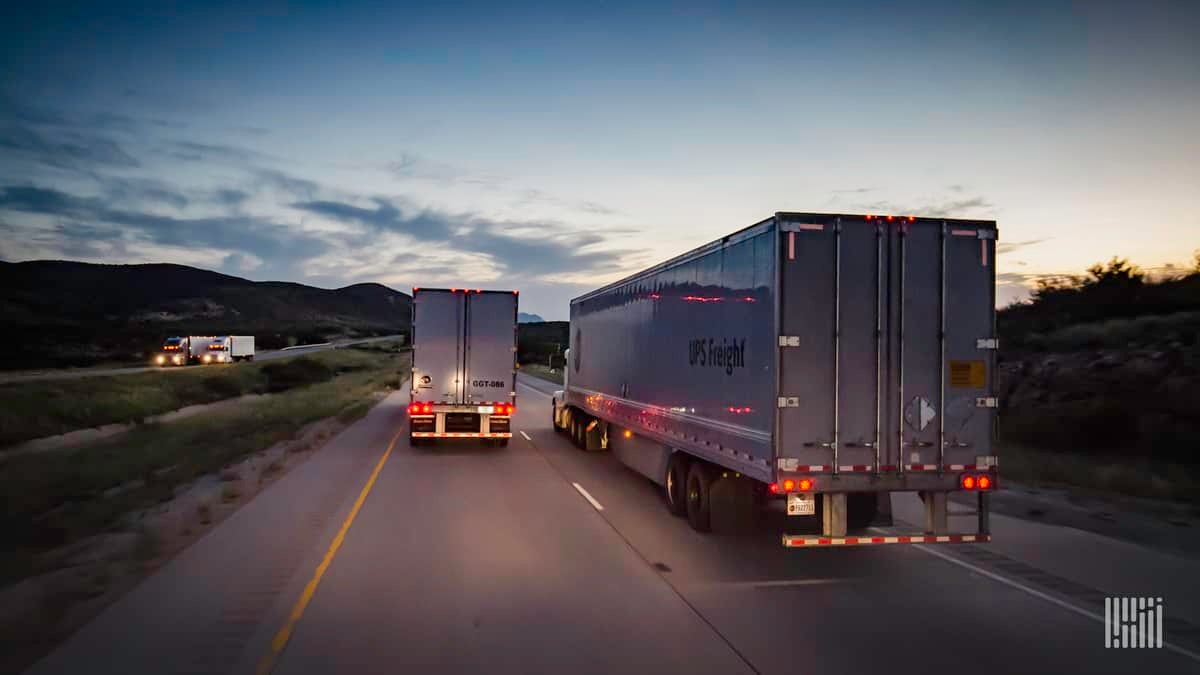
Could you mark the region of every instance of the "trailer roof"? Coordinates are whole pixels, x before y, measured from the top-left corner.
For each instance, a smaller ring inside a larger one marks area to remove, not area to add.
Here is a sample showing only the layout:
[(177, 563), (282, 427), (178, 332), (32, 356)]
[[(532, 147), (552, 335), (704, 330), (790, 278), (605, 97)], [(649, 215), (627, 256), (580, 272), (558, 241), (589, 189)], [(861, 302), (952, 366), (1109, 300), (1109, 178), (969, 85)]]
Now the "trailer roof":
[(504, 294), (518, 295), (519, 291), (515, 289), (509, 290), (493, 290), (479, 289), (457, 288), (439, 288), (413, 287), (412, 290), (414, 295), (418, 292), (457, 292), (483, 294), (493, 294), (497, 293)]
[(950, 224), (968, 225), (990, 229), (996, 229), (996, 221), (979, 219), (960, 219), (911, 215), (818, 213), (812, 212), (796, 212), (780, 211), (770, 217), (735, 232), (601, 287), (571, 300), (569, 304), (574, 304), (629, 283), (647, 275), (653, 274), (702, 256), (726, 246), (760, 234), (775, 225), (776, 221), (795, 221), (799, 220), (820, 221), (829, 221), (839, 219), (847, 219), (851, 222), (873, 223), (882, 222), (936, 222)]

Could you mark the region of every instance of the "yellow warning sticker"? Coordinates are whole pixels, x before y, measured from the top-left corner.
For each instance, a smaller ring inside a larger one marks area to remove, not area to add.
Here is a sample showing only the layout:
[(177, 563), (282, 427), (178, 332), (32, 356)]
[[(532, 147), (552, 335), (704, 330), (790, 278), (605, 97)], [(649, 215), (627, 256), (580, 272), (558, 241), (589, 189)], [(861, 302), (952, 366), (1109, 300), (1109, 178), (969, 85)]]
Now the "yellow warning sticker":
[(949, 384), (953, 388), (983, 389), (986, 385), (986, 366), (983, 360), (972, 360), (968, 361), (949, 361)]

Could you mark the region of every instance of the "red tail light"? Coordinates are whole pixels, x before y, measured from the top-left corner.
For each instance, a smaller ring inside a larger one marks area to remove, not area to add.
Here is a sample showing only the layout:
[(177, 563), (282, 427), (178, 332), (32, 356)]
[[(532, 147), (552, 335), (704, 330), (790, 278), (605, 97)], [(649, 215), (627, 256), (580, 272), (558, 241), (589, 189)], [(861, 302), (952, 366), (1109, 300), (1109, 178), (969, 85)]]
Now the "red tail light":
[(773, 494), (780, 494), (781, 490), (779, 484), (774, 482), (769, 484), (768, 489)]
[(785, 479), (783, 483), (783, 487), (785, 492), (790, 492), (794, 490), (796, 486), (796, 481), (792, 479)]
[(980, 475), (977, 480), (977, 485), (979, 490), (988, 490), (992, 489), (993, 485), (992, 479), (986, 475)]
[(432, 404), (427, 403), (422, 406), (422, 412), (425, 413), (431, 413), (432, 411)]
[(813, 481), (808, 478), (803, 478), (799, 480), (798, 489), (803, 492), (807, 492), (812, 490), (813, 485)]
[(972, 490), (976, 488), (976, 480), (975, 476), (968, 474), (963, 474), (960, 479), (960, 484), (963, 490)]

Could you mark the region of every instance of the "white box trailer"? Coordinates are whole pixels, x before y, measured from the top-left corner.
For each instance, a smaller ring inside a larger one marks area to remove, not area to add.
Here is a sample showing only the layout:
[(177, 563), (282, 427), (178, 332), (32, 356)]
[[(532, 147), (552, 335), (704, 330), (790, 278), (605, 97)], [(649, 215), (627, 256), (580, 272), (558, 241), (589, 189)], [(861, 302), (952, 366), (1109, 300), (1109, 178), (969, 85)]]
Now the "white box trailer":
[(230, 363), (240, 361), (252, 361), (255, 354), (255, 336), (217, 336), (208, 341), (206, 351), (201, 357), (203, 363)]
[(413, 358), (411, 400), (409, 408), (410, 442), (414, 445), (446, 438), (477, 438), (505, 447), (512, 435), (510, 423), (516, 404), (515, 388), (518, 292), (512, 291), (414, 288), (412, 304), (412, 350)]
[[(752, 226), (571, 301), (565, 389), (553, 398), (553, 423), (585, 449), (610, 449), (619, 460), (663, 486), (668, 507), (703, 532), (710, 529), (712, 512), (774, 497), (787, 500), (788, 515), (821, 516), (821, 536), (784, 535), (784, 546), (988, 541), (987, 497), (997, 484), (997, 462), (993, 446), (996, 415), (995, 249), (997, 232), (995, 221), (913, 217), (782, 212)], [(914, 537), (846, 536), (846, 530), (866, 527), (896, 491), (918, 491), (926, 506), (925, 532)], [(959, 535), (948, 531), (946, 497), (955, 490), (978, 493), (978, 532)]]

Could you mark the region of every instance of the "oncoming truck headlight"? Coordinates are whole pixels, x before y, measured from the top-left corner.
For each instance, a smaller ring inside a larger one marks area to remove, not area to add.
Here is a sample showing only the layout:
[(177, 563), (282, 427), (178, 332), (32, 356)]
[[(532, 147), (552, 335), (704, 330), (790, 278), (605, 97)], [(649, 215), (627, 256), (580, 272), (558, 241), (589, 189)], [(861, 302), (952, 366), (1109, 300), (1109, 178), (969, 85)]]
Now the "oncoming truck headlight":
[(205, 354), (203, 357), (203, 362), (206, 363), (211, 363), (213, 357), (209, 354)]
[(166, 358), (165, 356), (160, 354), (156, 357), (155, 361), (157, 365), (162, 365), (166, 363)]

